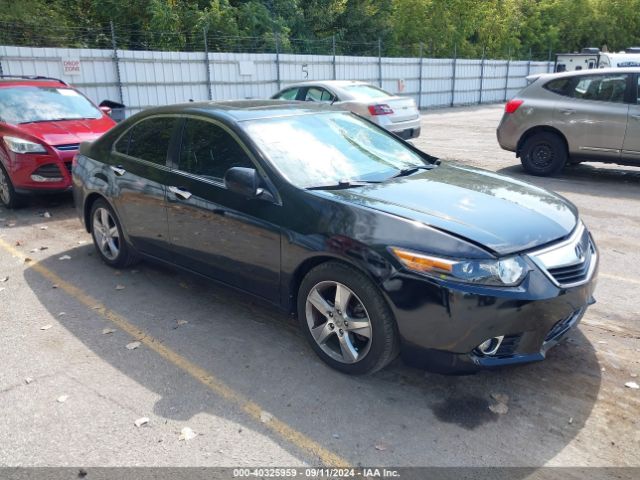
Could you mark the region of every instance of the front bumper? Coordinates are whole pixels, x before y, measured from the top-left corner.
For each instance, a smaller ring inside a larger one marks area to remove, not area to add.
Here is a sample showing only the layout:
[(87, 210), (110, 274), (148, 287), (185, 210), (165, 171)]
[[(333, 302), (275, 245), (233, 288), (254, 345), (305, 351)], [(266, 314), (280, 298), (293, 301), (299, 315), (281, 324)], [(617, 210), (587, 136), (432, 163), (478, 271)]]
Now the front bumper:
[[(453, 284), (403, 272), (384, 283), (383, 288), (396, 318), (401, 338), (401, 355), (406, 363), (424, 369), (441, 373), (470, 373), (483, 369), (533, 362), (543, 360), (548, 350), (558, 343), (568, 332), (577, 325), (590, 304), (594, 303), (593, 295), (597, 276), (597, 263), (593, 273), (587, 283), (571, 288), (556, 287), (541, 271), (531, 271), (521, 285), (515, 288), (495, 288)], [(503, 336), (501, 347), (494, 355), (484, 356), (477, 351), (477, 346), (489, 338)]]
[[(71, 189), (71, 165), (73, 157), (78, 151), (56, 151), (55, 154), (18, 154), (12, 153), (9, 164), (9, 173), (16, 192), (22, 194), (30, 194), (63, 192)], [(41, 181), (34, 180), (34, 176), (40, 176)], [(46, 180), (42, 180), (43, 175)]]

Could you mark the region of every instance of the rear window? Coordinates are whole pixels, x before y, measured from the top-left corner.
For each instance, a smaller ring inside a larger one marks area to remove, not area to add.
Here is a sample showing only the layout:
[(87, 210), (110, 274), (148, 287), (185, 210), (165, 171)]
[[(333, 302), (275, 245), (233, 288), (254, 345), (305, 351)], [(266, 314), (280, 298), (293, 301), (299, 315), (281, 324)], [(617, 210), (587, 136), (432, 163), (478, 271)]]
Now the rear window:
[(379, 88), (375, 87), (371, 85), (366, 85), (357, 84), (353, 85), (349, 85), (342, 88), (346, 91), (351, 95), (358, 100), (365, 100), (388, 97), (392, 96), (391, 94)]
[(544, 88), (557, 94), (566, 95), (567, 88), (571, 77), (562, 78), (553, 80), (545, 84)]
[(68, 88), (30, 86), (0, 88), (0, 120), (7, 123), (15, 124), (37, 122), (85, 119), (97, 119), (102, 117), (102, 112), (89, 102), (85, 97), (75, 90)]

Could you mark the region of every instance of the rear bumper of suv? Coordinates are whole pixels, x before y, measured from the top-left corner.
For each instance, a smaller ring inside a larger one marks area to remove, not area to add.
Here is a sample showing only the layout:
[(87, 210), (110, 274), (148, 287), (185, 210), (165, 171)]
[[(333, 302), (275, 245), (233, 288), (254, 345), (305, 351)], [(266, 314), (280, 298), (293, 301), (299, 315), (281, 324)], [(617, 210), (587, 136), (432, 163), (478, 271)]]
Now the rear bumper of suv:
[(511, 120), (511, 115), (505, 114), (502, 119), (496, 131), (497, 140), (501, 148), (508, 151), (515, 152), (517, 149), (518, 142), (520, 137), (520, 132), (518, 127)]

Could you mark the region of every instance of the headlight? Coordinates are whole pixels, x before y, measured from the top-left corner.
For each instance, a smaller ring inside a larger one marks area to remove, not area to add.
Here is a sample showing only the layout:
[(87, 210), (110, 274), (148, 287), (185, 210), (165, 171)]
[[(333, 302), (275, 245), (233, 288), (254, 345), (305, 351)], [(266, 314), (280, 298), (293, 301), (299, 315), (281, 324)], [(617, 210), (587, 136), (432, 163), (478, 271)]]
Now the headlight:
[(466, 260), (450, 259), (426, 255), (416, 252), (394, 247), (389, 249), (407, 269), (445, 280), (476, 284), (502, 286), (514, 286), (519, 284), (529, 271), (529, 267), (522, 258), (516, 256), (495, 260)]
[(3, 139), (8, 148), (13, 152), (22, 154), (27, 153), (47, 153), (47, 152), (43, 145), (20, 138), (19, 137), (5, 136)]

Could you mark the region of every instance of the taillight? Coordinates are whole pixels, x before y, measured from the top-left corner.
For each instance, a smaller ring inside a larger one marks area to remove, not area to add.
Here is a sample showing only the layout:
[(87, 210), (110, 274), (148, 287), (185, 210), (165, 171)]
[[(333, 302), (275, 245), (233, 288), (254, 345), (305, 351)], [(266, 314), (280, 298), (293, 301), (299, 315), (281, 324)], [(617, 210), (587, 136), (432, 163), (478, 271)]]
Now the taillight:
[(368, 109), (371, 115), (377, 116), (378, 115), (385, 115), (392, 114), (394, 113), (392, 109), (388, 105), (384, 104), (375, 104), (377, 105), (372, 105), (368, 106)]
[(505, 113), (509, 114), (513, 114), (524, 102), (523, 100), (519, 99), (513, 99), (506, 103), (505, 108)]

